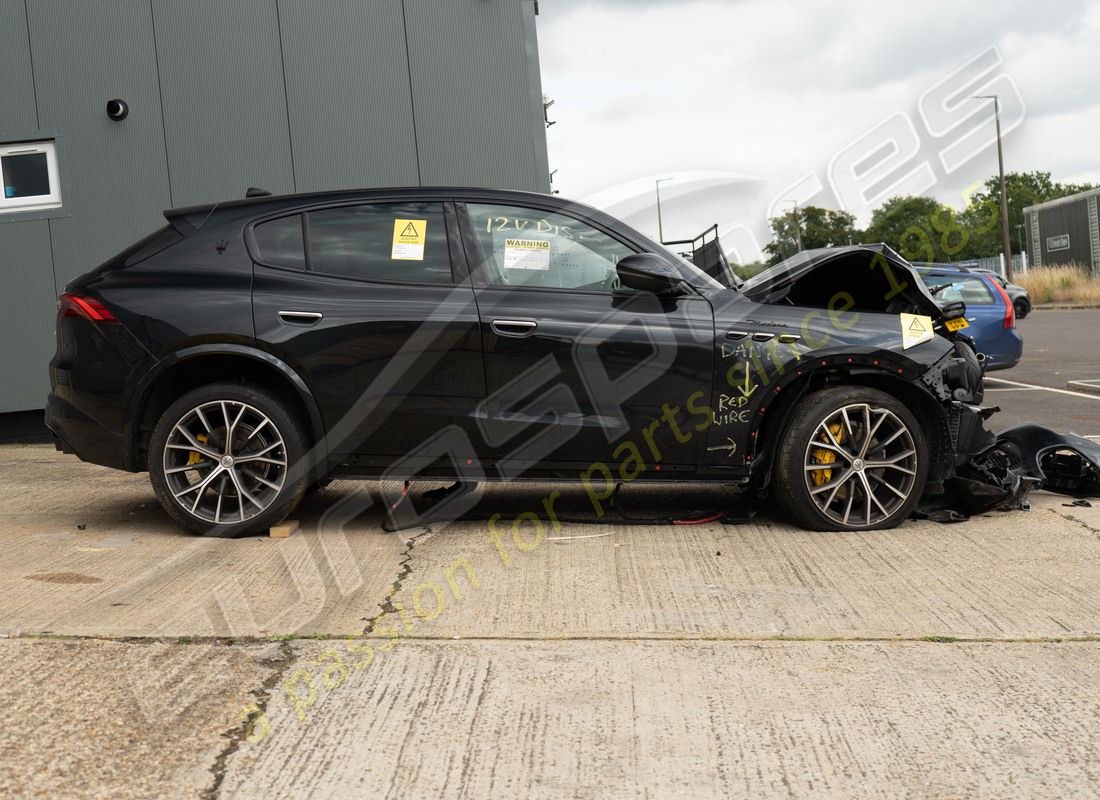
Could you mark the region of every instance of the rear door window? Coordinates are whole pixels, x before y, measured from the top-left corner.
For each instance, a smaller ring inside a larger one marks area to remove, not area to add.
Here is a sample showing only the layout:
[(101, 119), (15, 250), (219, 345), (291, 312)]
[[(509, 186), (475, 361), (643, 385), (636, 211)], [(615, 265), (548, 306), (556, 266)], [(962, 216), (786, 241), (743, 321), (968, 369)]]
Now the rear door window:
[(406, 203), (366, 204), (319, 209), (305, 213), (310, 270), (317, 272), (374, 281), (453, 283), (444, 211), (441, 203), (412, 202)]

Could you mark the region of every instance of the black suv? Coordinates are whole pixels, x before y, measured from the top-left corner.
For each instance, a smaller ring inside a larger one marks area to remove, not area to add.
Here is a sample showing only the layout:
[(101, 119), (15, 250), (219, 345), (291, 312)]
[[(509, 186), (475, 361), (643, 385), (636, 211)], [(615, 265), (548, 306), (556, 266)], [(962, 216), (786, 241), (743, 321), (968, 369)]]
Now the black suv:
[(722, 284), (646, 237), (594, 209), (546, 195), (473, 189), (397, 189), (260, 197), (165, 212), (167, 225), (67, 286), (60, 299), (47, 419), (62, 448), (87, 461), (129, 471), (148, 470), (158, 498), (171, 516), (192, 531), (229, 535), (263, 531), (289, 514), (309, 487), (335, 477), (463, 482), (537, 480), (578, 482), (599, 517), (617, 483), (711, 481), (738, 487), (748, 497), (772, 493), (800, 526), (829, 530), (891, 528), (994, 441), (983, 425), (981, 365), (959, 328), (962, 309), (940, 309), (909, 264), (882, 244), (803, 252), (747, 282)]

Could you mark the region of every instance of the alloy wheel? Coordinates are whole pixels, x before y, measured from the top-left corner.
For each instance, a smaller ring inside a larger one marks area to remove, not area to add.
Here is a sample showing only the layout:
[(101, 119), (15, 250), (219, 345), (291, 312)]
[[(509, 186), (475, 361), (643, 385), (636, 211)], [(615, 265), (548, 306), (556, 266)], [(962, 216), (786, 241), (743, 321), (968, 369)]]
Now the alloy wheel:
[(846, 528), (871, 527), (888, 518), (909, 501), (916, 487), (918, 453), (912, 432), (902, 419), (888, 409), (863, 403), (841, 406), (819, 422), (805, 449), (803, 477), (809, 496), (821, 515)]
[(173, 427), (163, 448), (163, 468), (165, 481), (173, 499), (186, 513), (213, 525), (239, 523), (254, 518), (268, 509), (279, 497), (288, 475), (287, 449), (282, 435), (273, 420), (253, 405), (235, 400), (217, 400), (198, 405), (183, 415)]

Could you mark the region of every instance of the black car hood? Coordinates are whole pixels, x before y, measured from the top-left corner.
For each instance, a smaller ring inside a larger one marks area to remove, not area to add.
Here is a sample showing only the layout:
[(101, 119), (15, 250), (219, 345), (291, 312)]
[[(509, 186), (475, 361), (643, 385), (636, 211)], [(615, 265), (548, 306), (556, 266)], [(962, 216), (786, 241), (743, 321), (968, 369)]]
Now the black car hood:
[(892, 313), (904, 305), (936, 319), (941, 316), (941, 310), (913, 267), (902, 257), (885, 244), (863, 244), (802, 251), (746, 281), (739, 291), (756, 302), (770, 304), (784, 302), (796, 305), (820, 306), (828, 303), (830, 297), (842, 292), (851, 295), (857, 308)]

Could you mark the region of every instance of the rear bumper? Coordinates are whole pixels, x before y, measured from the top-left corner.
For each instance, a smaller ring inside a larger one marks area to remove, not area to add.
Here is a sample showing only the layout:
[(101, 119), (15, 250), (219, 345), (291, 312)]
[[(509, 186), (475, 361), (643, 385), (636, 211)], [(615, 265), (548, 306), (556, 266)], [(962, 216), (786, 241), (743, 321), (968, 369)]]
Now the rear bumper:
[(74, 454), (84, 461), (120, 470), (135, 471), (124, 456), (122, 436), (109, 430), (97, 421), (85, 414), (58, 394), (52, 393), (48, 396), (45, 414), (45, 423), (55, 437), (55, 445), (59, 451)]
[(1023, 338), (1017, 329), (1013, 328), (1004, 331), (994, 342), (989, 352), (985, 352), (986, 360), (985, 367), (986, 371), (1001, 370), (1016, 366), (1022, 357), (1023, 349)]
[(1020, 354), (1009, 356), (988, 356), (985, 365), (986, 372), (1008, 369), (1017, 366), (1020, 359)]

